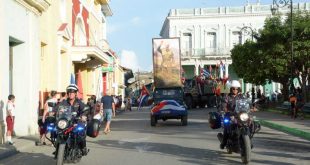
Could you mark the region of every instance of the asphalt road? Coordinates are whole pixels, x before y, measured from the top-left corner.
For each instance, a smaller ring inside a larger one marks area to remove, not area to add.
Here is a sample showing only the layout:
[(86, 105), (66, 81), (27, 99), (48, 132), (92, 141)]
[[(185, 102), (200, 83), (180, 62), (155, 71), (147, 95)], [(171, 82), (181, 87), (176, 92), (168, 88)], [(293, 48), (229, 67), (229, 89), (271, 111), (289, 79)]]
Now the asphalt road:
[[(181, 126), (180, 120), (159, 121), (156, 127), (150, 127), (149, 110), (145, 108), (141, 111), (123, 112), (117, 115), (112, 122), (112, 132), (105, 136), (101, 130), (99, 137), (93, 139), (89, 137), (87, 145), (90, 149), (90, 153), (85, 157), (84, 156), (79, 164), (92, 165), (166, 165), (212, 165), (225, 164), (229, 165), (236, 164), (241, 164), (240, 154), (227, 154), (225, 150), (220, 150), (218, 141), (216, 136), (219, 130), (213, 130), (209, 128), (207, 120), (209, 111), (216, 109), (198, 109), (189, 111), (189, 115), (188, 126)], [(278, 131), (263, 127), (260, 133), (254, 137), (254, 147), (252, 151), (252, 159), (250, 164), (291, 165), (310, 165), (310, 142)], [(21, 165), (49, 165), (56, 164), (52, 157), (53, 147), (49, 146), (34, 146), (23, 149), (19, 154), (0, 161), (0, 164)]]

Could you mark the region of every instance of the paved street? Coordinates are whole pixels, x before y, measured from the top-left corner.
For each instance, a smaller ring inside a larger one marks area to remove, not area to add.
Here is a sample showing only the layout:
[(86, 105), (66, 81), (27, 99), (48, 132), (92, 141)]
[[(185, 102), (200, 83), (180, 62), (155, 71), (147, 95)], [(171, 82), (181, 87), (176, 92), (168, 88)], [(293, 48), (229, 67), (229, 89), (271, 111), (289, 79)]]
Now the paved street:
[[(156, 127), (151, 127), (149, 120), (149, 111), (143, 108), (143, 111), (123, 112), (118, 115), (112, 123), (112, 133), (103, 136), (102, 131), (99, 137), (95, 139), (88, 138), (88, 145), (90, 149), (89, 155), (83, 158), (79, 164), (84, 164), (91, 165), (95, 164), (118, 165), (159, 165), (163, 164), (176, 165), (191, 165), (241, 164), (241, 160), (239, 154), (234, 154), (230, 155), (219, 149), (219, 143), (216, 137), (218, 130), (213, 130), (209, 128), (207, 121), (208, 113), (212, 109), (199, 109), (189, 111), (189, 126), (181, 126), (180, 121), (172, 120), (164, 122), (160, 121)], [(310, 142), (290, 135), (263, 127), (261, 132), (254, 138), (254, 146), (251, 164), (289, 165), (305, 165), (310, 163)], [(49, 146), (40, 147), (32, 146), (27, 148), (21, 149), (21, 153), (0, 161), (0, 164), (9, 164), (20, 165), (25, 164), (40, 165), (44, 163), (43, 165), (56, 164), (52, 157), (53, 148)], [(29, 139), (29, 143), (33, 142), (33, 139)]]

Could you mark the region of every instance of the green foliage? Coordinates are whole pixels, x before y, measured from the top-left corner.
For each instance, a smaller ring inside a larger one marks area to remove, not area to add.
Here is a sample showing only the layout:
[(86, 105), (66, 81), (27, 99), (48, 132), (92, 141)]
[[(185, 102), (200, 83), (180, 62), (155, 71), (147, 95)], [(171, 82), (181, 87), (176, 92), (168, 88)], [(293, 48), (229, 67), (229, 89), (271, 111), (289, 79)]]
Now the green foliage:
[(243, 78), (245, 82), (263, 85), (268, 81), (272, 81), (282, 83), (283, 85), (287, 85), (291, 76), (291, 68), (293, 68), (294, 77), (297, 77), (299, 72), (303, 71), (303, 68), (310, 68), (310, 15), (308, 11), (303, 13), (293, 13), (293, 20), (294, 35), (293, 44), (294, 46), (293, 63), (291, 61), (291, 33), (290, 14), (284, 20), (280, 15), (266, 19), (264, 27), (258, 33), (255, 37), (257, 42), (247, 41), (242, 45), (237, 45), (231, 50), (233, 63), (232, 65), (239, 77)]

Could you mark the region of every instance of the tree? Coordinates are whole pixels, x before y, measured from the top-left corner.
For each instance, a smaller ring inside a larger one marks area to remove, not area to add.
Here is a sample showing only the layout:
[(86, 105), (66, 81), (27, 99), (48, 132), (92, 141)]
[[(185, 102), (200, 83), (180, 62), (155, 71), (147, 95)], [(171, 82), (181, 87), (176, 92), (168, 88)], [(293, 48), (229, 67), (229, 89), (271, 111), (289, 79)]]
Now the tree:
[(303, 91), (306, 91), (306, 81), (309, 81), (310, 61), (310, 57), (309, 53), (310, 47), (310, 16), (309, 12), (297, 13), (293, 14), (294, 40), (293, 42), (294, 46), (293, 62), (291, 62), (291, 53), (290, 49), (291, 43), (290, 16), (285, 19), (279, 15), (266, 19), (264, 27), (258, 33), (255, 37), (257, 42), (247, 41), (242, 45), (237, 45), (231, 50), (233, 63), (232, 66), (240, 78), (244, 78), (244, 81), (247, 82), (259, 85), (263, 85), (272, 81), (281, 83), (283, 86), (282, 92), (285, 98), (288, 98), (288, 92), (291, 75), (291, 68), (293, 68), (293, 77), (298, 79), (303, 88)]

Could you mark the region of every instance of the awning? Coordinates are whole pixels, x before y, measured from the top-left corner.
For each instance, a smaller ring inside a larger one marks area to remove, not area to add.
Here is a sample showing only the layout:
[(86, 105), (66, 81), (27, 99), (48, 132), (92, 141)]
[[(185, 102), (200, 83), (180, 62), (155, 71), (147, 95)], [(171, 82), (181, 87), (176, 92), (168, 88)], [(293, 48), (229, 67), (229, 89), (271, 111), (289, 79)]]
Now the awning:
[(103, 63), (109, 63), (110, 57), (109, 52), (107, 52), (103, 50), (96, 46), (74, 46), (71, 48), (72, 60), (74, 62), (76, 62), (83, 63), (92, 59), (93, 58), (95, 58), (99, 60)]

